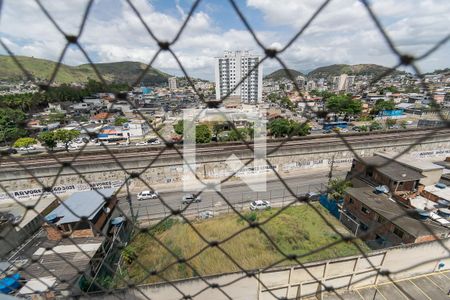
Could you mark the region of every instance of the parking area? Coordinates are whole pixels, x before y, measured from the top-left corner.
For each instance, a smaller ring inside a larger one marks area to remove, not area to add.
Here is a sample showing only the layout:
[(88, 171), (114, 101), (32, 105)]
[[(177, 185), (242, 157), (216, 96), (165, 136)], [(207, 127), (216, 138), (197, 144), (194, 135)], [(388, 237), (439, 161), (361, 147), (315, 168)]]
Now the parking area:
[(350, 291), (341, 292), (333, 293), (323, 294), (322, 299), (327, 300), (341, 299), (362, 300), (389, 300), (412, 299), (430, 299), (428, 300), (450, 299), (448, 293), (450, 289), (450, 271), (444, 271), (401, 280), (393, 282), (380, 284), (375, 286), (371, 286)]

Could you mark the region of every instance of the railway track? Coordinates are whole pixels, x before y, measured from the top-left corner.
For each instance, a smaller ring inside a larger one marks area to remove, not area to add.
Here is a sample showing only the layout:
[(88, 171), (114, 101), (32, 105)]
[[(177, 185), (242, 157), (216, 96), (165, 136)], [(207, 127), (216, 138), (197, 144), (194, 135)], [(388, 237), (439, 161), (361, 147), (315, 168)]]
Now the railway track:
[[(156, 157), (160, 151), (164, 150), (160, 157), (169, 158), (173, 157), (177, 158), (181, 155), (174, 149), (169, 148), (163, 149), (166, 146), (154, 146), (143, 149), (137, 147), (135, 152), (130, 149), (123, 153), (108, 153), (107, 150), (101, 151), (83, 153), (74, 152), (69, 156), (65, 155), (63, 156), (55, 155), (48, 157), (35, 156), (29, 157), (14, 157), (8, 156), (0, 158), (0, 170), (3, 171), (27, 167), (35, 168), (57, 166), (65, 162), (69, 162), (75, 165), (92, 164), (96, 162), (132, 161), (140, 158), (151, 159)], [(430, 136), (430, 130), (403, 130), (405, 131), (388, 132), (366, 135), (367, 134), (346, 135), (345, 140), (350, 144), (355, 144), (367, 142), (372, 143), (378, 141), (382, 142), (388, 139), (399, 141), (402, 140), (418, 139), (423, 137)], [(302, 148), (329, 144), (336, 145), (344, 145), (342, 138), (337, 136), (320, 136), (320, 138), (315, 137), (310, 139), (298, 139), (285, 142), (282, 146), (282, 149), (295, 148)], [(245, 144), (232, 144), (230, 145), (222, 144), (217, 146), (199, 147), (196, 150), (197, 155), (239, 151), (248, 149)], [(280, 146), (281, 141), (267, 140), (267, 154)], [(450, 129), (443, 129), (434, 133), (432, 137), (446, 136), (450, 139)], [(182, 154), (183, 150), (181, 145), (177, 150)]]

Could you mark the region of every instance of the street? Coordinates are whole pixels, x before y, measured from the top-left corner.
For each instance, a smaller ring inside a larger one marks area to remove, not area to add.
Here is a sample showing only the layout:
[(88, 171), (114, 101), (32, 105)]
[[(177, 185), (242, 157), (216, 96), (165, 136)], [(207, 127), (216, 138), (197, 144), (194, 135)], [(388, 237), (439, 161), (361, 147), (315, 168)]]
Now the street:
[[(242, 183), (228, 184), (223, 185), (221, 192), (228, 202), (237, 210), (248, 209), (251, 202), (255, 200), (267, 200), (271, 202), (272, 207), (281, 207), (293, 201), (294, 197), (285, 187), (282, 182), (277, 179), (273, 179), (267, 182), (267, 192), (253, 192), (247, 185)], [(161, 219), (166, 216), (171, 214), (169, 208), (176, 209), (182, 209), (185, 207), (180, 203), (184, 193), (180, 190), (159, 193), (160, 198), (138, 201), (135, 193), (131, 195), (131, 210), (128, 200), (124, 197), (120, 199), (119, 206), (122, 211), (129, 217), (135, 216), (140, 221), (153, 221)], [(328, 178), (328, 170), (310, 170), (310, 173), (284, 179), (284, 181), (294, 194), (299, 195), (304, 195), (309, 192), (317, 192), (325, 189)], [(201, 202), (190, 204), (188, 208), (183, 214), (187, 217), (196, 217), (202, 212), (209, 211), (215, 214), (228, 212), (232, 211), (230, 207), (222, 197), (218, 193), (209, 191), (201, 194)], [(334, 171), (333, 177), (345, 177), (346, 171)]]

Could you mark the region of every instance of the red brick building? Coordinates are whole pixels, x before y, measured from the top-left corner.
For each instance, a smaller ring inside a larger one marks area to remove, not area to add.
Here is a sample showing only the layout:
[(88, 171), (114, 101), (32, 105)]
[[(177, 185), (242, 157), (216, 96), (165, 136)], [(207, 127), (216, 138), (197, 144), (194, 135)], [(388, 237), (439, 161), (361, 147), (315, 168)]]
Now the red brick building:
[(346, 192), (343, 205), (343, 212), (353, 220), (341, 219), (342, 223), (355, 223), (359, 224), (356, 235), (368, 242), (370, 246), (386, 247), (410, 243), (416, 243), (449, 237), (449, 229), (429, 220), (421, 220), (415, 211), (402, 206), (384, 194), (375, 194), (373, 187), (349, 188)]
[(360, 159), (354, 159), (351, 170), (346, 177), (354, 182), (354, 186), (363, 186), (367, 184), (374, 185), (383, 185), (387, 186), (392, 194), (410, 192), (414, 192), (418, 190), (419, 186), (419, 182), (424, 176), (419, 172), (400, 163), (381, 156), (374, 156)]

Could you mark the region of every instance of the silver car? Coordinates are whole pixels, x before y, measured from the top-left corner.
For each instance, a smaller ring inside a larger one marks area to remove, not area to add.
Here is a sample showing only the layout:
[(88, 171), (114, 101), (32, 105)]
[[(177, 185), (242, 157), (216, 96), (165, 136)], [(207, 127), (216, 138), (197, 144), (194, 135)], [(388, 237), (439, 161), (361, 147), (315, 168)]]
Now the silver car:
[(182, 204), (186, 205), (187, 204), (192, 203), (196, 203), (201, 202), (201, 200), (200, 196), (197, 196), (197, 197), (192, 194), (185, 194), (182, 199)]
[(261, 210), (270, 209), (271, 207), (271, 205), (269, 201), (263, 200), (258, 200), (251, 202), (250, 207), (251, 210)]

